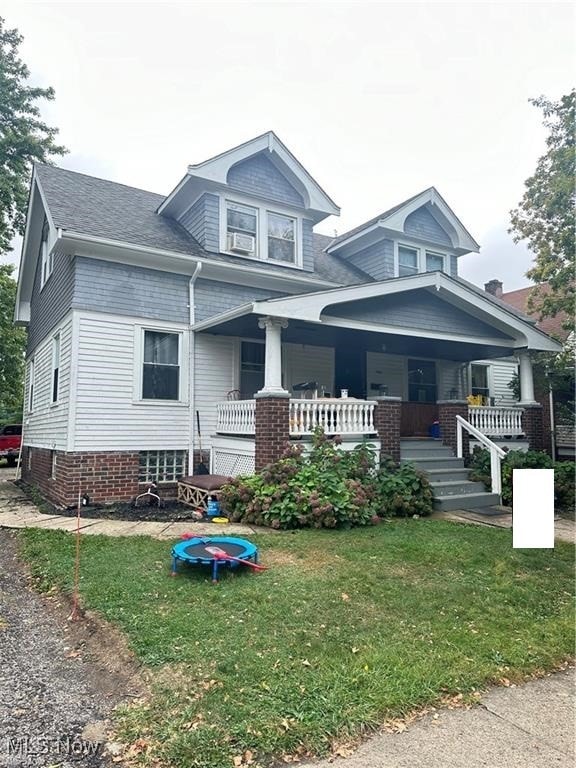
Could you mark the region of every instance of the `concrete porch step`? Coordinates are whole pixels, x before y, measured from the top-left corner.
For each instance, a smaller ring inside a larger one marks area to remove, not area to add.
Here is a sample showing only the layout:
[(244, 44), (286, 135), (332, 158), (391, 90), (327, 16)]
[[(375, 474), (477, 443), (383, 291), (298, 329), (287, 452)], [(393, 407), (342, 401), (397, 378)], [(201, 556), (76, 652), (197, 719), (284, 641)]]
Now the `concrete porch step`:
[(405, 449), (413, 449), (417, 448), (424, 451), (429, 450), (433, 450), (439, 447), (445, 447), (441, 439), (423, 438), (400, 438), (400, 447), (401, 451)]
[(485, 485), (481, 482), (465, 480), (440, 482), (432, 480), (431, 484), (435, 498), (456, 495), (474, 494), (485, 491)]
[(438, 443), (434, 446), (420, 446), (416, 445), (412, 446), (401, 446), (400, 454), (402, 458), (411, 459), (438, 457), (453, 457), (453, 452), (451, 448)]
[(457, 494), (446, 496), (436, 496), (434, 502), (434, 510), (439, 511), (464, 510), (471, 510), (480, 507), (490, 506), (500, 504), (500, 497), (496, 494), (484, 492), (469, 494)]
[(429, 457), (420, 457), (407, 459), (401, 457), (401, 463), (412, 463), (423, 471), (438, 469), (464, 469), (464, 460), (461, 458), (455, 458), (451, 456), (444, 456), (437, 457), (433, 456)]
[(453, 481), (458, 481), (463, 482), (467, 480), (469, 476), (469, 470), (466, 468), (442, 468), (440, 469), (433, 469), (425, 470), (431, 484)]

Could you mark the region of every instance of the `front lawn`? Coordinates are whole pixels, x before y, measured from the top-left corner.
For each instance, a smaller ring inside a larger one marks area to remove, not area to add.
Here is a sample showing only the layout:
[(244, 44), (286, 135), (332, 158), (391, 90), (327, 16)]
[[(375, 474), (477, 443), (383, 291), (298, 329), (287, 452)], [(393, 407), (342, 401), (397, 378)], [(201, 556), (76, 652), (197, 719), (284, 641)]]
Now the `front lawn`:
[[(345, 531), (301, 531), (256, 537), (267, 572), (223, 576), (220, 585), (211, 586), (207, 572), (191, 569), (173, 580), (169, 575), (171, 543), (144, 538), (113, 538), (85, 536), (82, 540), (81, 585), (83, 603), (123, 628), (137, 656), (151, 669), (152, 699), (121, 709), (117, 719), (118, 733), (145, 765), (167, 764), (182, 768), (223, 768), (241, 764), (264, 765), (290, 755), (326, 754), (335, 743), (354, 738), (385, 720), (449, 695), (470, 693), (492, 681), (519, 680), (531, 673), (553, 668), (572, 654), (574, 645), (573, 588), (574, 546), (557, 542), (554, 550), (512, 550), (511, 531), (420, 519), (395, 521), (374, 527)], [(56, 585), (70, 591), (73, 575), (74, 537), (64, 533), (33, 529), (21, 533), (22, 549), (42, 589)]]

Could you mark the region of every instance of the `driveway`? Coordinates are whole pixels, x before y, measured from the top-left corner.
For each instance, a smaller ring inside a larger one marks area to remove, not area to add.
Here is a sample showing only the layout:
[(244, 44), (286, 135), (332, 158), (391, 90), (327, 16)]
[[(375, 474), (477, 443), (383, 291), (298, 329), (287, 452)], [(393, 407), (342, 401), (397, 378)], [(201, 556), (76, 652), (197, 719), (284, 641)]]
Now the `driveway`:
[(5, 768), (92, 768), (109, 764), (105, 752), (107, 720), (114, 706), (124, 698), (126, 692), (138, 695), (139, 687), (126, 653), (126, 665), (119, 663), (116, 669), (103, 662), (104, 654), (110, 655), (111, 647), (117, 640), (99, 632), (97, 642), (94, 637), (95, 627), (88, 621), (73, 622), (68, 619), (69, 607), (52, 598), (39, 596), (32, 589), (25, 569), (18, 560), (14, 533), (0, 529), (0, 767)]

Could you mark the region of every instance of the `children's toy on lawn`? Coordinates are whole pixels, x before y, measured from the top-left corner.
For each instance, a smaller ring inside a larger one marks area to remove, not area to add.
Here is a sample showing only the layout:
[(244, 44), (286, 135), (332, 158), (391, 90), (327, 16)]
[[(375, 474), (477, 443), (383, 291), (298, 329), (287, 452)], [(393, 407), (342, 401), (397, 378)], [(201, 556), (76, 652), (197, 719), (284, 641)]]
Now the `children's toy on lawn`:
[(207, 514), (208, 518), (212, 518), (219, 517), (221, 512), (221, 507), (220, 503), (215, 495), (211, 495), (208, 502), (207, 507)]
[(217, 584), (219, 567), (224, 566), (234, 569), (244, 564), (255, 570), (265, 570), (265, 567), (258, 564), (258, 549), (254, 544), (244, 539), (229, 537), (212, 537), (208, 538), (194, 537), (189, 534), (185, 534), (182, 541), (178, 542), (172, 549), (172, 575), (176, 577), (178, 561), (195, 565), (209, 565), (212, 569), (212, 582)]

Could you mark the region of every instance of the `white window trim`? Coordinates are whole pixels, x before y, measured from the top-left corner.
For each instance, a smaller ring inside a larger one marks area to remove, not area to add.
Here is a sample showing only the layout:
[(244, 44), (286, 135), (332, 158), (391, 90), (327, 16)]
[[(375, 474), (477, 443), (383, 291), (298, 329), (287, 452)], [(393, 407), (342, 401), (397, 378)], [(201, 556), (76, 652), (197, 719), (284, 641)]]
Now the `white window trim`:
[(40, 290), (42, 290), (53, 273), (54, 261), (54, 256), (53, 249), (49, 248), (48, 239), (42, 240), (41, 247), (41, 262), (40, 266), (41, 270)]
[(435, 256), (442, 257), (443, 261), (443, 265), (442, 272), (446, 274), (450, 275), (450, 260), (452, 253), (448, 251), (438, 250), (432, 247), (426, 246), (408, 239), (394, 240), (394, 276), (399, 278), (399, 247), (405, 247), (417, 251), (417, 256), (418, 274), (427, 272), (426, 265), (426, 258), (427, 254)]
[(468, 364), (468, 386), (470, 391), (465, 394), (470, 395), (472, 394), (472, 366), (483, 367), (487, 369), (486, 377), (487, 379), (488, 397), (494, 397), (493, 376), (493, 367), (490, 363), (486, 363), (473, 361)]
[[(135, 335), (134, 342), (134, 379), (133, 404), (141, 406), (164, 407), (188, 407), (188, 366), (186, 362), (186, 351), (189, 347), (189, 332), (177, 326), (161, 324), (150, 325), (135, 325), (134, 330)], [(178, 363), (180, 371), (179, 380), (179, 400), (147, 399), (142, 398), (143, 382), (144, 348), (144, 335), (145, 331), (176, 334), (179, 338), (178, 351)]]
[[(50, 406), (54, 407), (59, 405), (61, 401), (61, 349), (62, 337), (60, 332), (53, 334), (51, 348), (52, 355), (51, 360), (50, 396)], [(53, 399), (54, 391), (54, 379), (56, 370), (58, 370), (58, 382), (57, 395), (56, 399)], [(58, 354), (56, 358), (56, 348), (58, 350)]]
[[(280, 205), (276, 206), (244, 196), (235, 194), (221, 194), (219, 205), (220, 235), (220, 252), (241, 259), (247, 259), (251, 261), (258, 261), (298, 270), (303, 270), (303, 254), (302, 235), (303, 229), (301, 213), (290, 207)], [(227, 203), (248, 206), (257, 209), (257, 232), (255, 252), (254, 256), (236, 253), (227, 249)], [(268, 213), (284, 216), (294, 219), (295, 229), (295, 263), (290, 263), (268, 258)]]
[(28, 392), (28, 413), (32, 414), (34, 410), (35, 381), (35, 357), (32, 357), (29, 362), (29, 369)]

